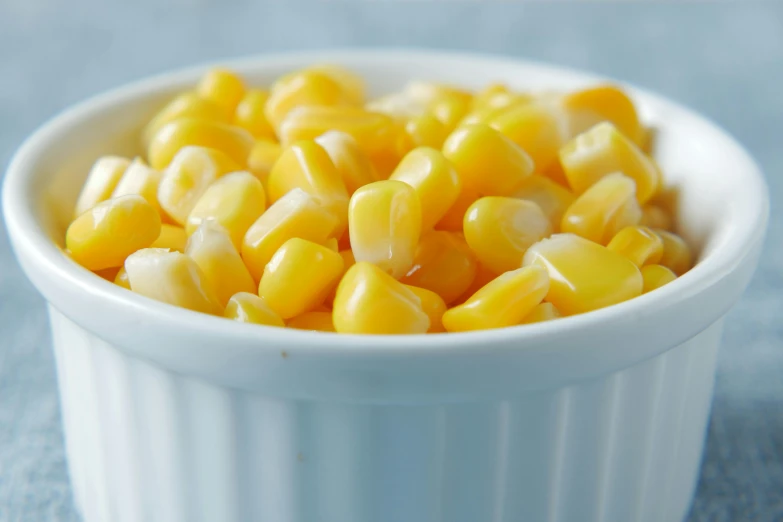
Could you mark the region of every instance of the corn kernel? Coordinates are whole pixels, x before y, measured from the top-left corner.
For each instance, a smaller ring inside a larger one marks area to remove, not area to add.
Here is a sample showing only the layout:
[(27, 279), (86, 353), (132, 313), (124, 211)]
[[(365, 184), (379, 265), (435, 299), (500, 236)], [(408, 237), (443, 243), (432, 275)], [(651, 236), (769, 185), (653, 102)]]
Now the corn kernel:
[(640, 203), (644, 204), (656, 193), (659, 174), (656, 167), (638, 147), (609, 123), (600, 123), (573, 139), (560, 150), (560, 161), (570, 185), (577, 194), (581, 194), (603, 177), (616, 172), (621, 172), (636, 182), (636, 196)]
[(663, 255), (658, 263), (670, 269), (679, 276), (686, 272), (690, 269), (692, 262), (692, 255), (689, 246), (680, 236), (668, 231), (658, 229), (654, 231), (661, 239), (663, 243)]
[[(365, 109), (370, 112), (384, 114), (396, 119), (407, 119), (421, 116), (425, 114), (427, 106), (424, 101), (411, 98), (405, 91), (401, 92), (396, 92), (373, 99), (365, 104)], [(434, 116), (430, 116), (440, 122)]]
[(643, 280), (643, 293), (647, 293), (663, 286), (673, 281), (677, 278), (676, 274), (671, 270), (665, 266), (654, 264), (641, 267), (641, 272)]
[(443, 325), (448, 332), (459, 332), (507, 327), (519, 324), (542, 300), (549, 290), (549, 277), (546, 269), (538, 266), (528, 266), (504, 273), (499, 276), (480, 289), (464, 303), (448, 310), (443, 316)]
[(351, 246), (356, 260), (373, 263), (395, 278), (400, 278), (410, 269), (421, 230), (421, 206), (414, 189), (407, 184), (397, 180), (385, 180), (366, 185), (355, 192), (350, 201), (348, 221)]
[(490, 119), (489, 124), (523, 149), (531, 158), (538, 172), (544, 172), (557, 159), (559, 150), (564, 142), (565, 136), (563, 118), (553, 108), (540, 104), (527, 103), (505, 109), (498, 115)]
[(236, 108), (233, 120), (234, 124), (248, 131), (254, 138), (259, 139), (275, 140), (275, 134), (274, 130), (268, 121), (264, 112), (264, 108), (269, 96), (269, 92), (259, 89), (251, 89), (246, 92)]
[(148, 159), (151, 167), (158, 170), (162, 170), (168, 166), (181, 149), (188, 146), (199, 146), (219, 150), (241, 167), (247, 164), (247, 160), (254, 143), (252, 136), (243, 128), (207, 120), (187, 119), (178, 119), (162, 127), (153, 137), (148, 148)]
[(344, 183), (349, 195), (351, 195), (360, 187), (380, 179), (377, 174), (368, 156), (362, 151), (353, 137), (341, 131), (330, 131), (315, 138), (315, 142), (323, 148), (328, 154)]
[(527, 315), (523, 319), (519, 324), (529, 324), (548, 321), (562, 317), (560, 313), (555, 306), (550, 303), (544, 302), (538, 305)]
[(162, 249), (144, 248), (130, 255), (125, 262), (128, 279), (132, 291), (139, 294), (159, 301), (191, 310), (219, 316), (223, 310), (207, 283), (204, 275), (195, 262), (187, 255)]
[(562, 217), (565, 212), (575, 200), (575, 196), (567, 189), (545, 176), (534, 175), (528, 178), (510, 197), (531, 201), (537, 204), (550, 221), (555, 232), (559, 231)]
[(440, 230), (458, 232), (462, 232), (464, 219), (467, 209), (476, 201), (481, 197), (476, 191), (468, 190), (463, 187), (460, 193), (454, 203), (446, 212), (439, 222), (435, 225), (435, 229)]
[(480, 262), (496, 273), (501, 273), (519, 268), (524, 254), (529, 246), (550, 235), (552, 230), (551, 224), (538, 205), (530, 201), (503, 197), (485, 197), (476, 201), (467, 211), (464, 222), (464, 232), (467, 243)]
[[(340, 280), (347, 270), (356, 263), (353, 253), (350, 249), (337, 251), (343, 260), (343, 272), (340, 277)], [(336, 295), (337, 285), (331, 289), (324, 302), (324, 307), (331, 307), (334, 301)]]
[(504, 196), (510, 194), (528, 177), (533, 173), (534, 165), (527, 153), (502, 134), (486, 125), (475, 124), (459, 128), (448, 137), (443, 147), (443, 153), (454, 165), (465, 189), (475, 191), (487, 196)]
[(642, 209), (642, 216), (640, 222), (641, 225), (656, 229), (671, 230), (673, 224), (672, 219), (668, 212), (658, 205), (652, 204), (647, 204)]
[(499, 274), (489, 269), (480, 263), (477, 263), (477, 267), (476, 274), (473, 280), (466, 290), (457, 298), (449, 305), (462, 304), (480, 289), (498, 276)]
[(269, 174), (282, 153), (282, 146), (276, 142), (262, 139), (257, 141), (253, 147), (248, 158), (248, 167), (253, 174), (266, 186)]
[(69, 226), (66, 233), (66, 246), (74, 260), (87, 269), (94, 271), (121, 266), (126, 258), (135, 251), (150, 246), (160, 233), (161, 227), (160, 217), (154, 208), (141, 196), (130, 195), (104, 201), (78, 217)]
[(570, 192), (571, 188), (567, 179), (565, 173), (558, 157), (549, 167), (542, 172), (542, 175), (550, 179), (556, 183), (566, 188), (567, 188)]
[(156, 134), (163, 126), (176, 120), (185, 118), (206, 120), (221, 123), (230, 123), (231, 113), (224, 107), (200, 96), (193, 92), (187, 92), (176, 97), (163, 108), (156, 115), (146, 126), (143, 131), (143, 142), (146, 147)]
[(561, 101), (570, 118), (570, 125), (574, 134), (578, 134), (603, 121), (611, 122), (615, 126), (626, 136), (638, 145), (642, 143), (643, 133), (643, 128), (639, 120), (634, 104), (626, 94), (616, 86), (608, 85), (602, 85), (570, 93), (564, 96)]
[(98, 159), (92, 167), (83, 186), (74, 209), (74, 217), (78, 217), (102, 202), (108, 200), (131, 163), (128, 159), (116, 156), (105, 156)]
[(530, 247), (523, 258), (524, 266), (538, 265), (548, 269), (551, 285), (545, 299), (553, 304), (562, 314), (571, 315), (586, 312), (622, 302), (640, 295), (642, 290), (642, 278), (639, 269), (628, 259), (596, 243), (572, 234), (557, 234)]
[(409, 137), (413, 147), (418, 147), (425, 146), (440, 149), (448, 135), (449, 131), (445, 124), (433, 115), (428, 113), (412, 117), (405, 122), (405, 131)]
[(339, 252), (339, 243), (337, 239), (333, 237), (332, 237), (323, 242), (323, 246), (324, 246), (337, 253)]
[(131, 290), (130, 284), (127, 272), (124, 266), (121, 266), (114, 279), (115, 284), (124, 288), (128, 290)]
[(291, 74), (277, 81), (272, 87), (265, 109), (265, 113), (268, 120), (277, 131), (278, 136), (282, 137), (281, 124), (289, 113), (294, 109), (301, 106), (342, 106), (350, 103), (341, 85), (327, 75), (320, 72), (310, 70)]
[(184, 253), (187, 242), (187, 235), (184, 229), (178, 226), (166, 224), (162, 224), (160, 233), (158, 237), (148, 248), (154, 248), (167, 249)]
[(331, 311), (313, 311), (306, 312), (288, 321), (287, 326), (294, 329), (327, 332), (335, 332), (335, 330)]
[(423, 311), (428, 315), (430, 322), (430, 326), (426, 333), (441, 333), (445, 332), (442, 322), (442, 315), (447, 311), (447, 306), (441, 297), (436, 293), (426, 289), (408, 285), (404, 285), (410, 290), (420, 299)]
[(108, 281), (113, 282), (117, 275), (121, 267), (112, 267), (104, 269), (95, 271), (93, 272), (103, 279)]
[(470, 95), (454, 94), (444, 94), (436, 97), (428, 106), (428, 112), (441, 121), (448, 132), (451, 132), (469, 112), (471, 106), (472, 98)]
[(163, 213), (158, 200), (157, 193), (162, 175), (162, 173), (150, 168), (141, 158), (136, 158), (130, 164), (112, 193), (111, 197), (114, 198), (127, 195), (139, 195), (143, 197), (161, 214)]
[(423, 309), (420, 298), (407, 287), (371, 263), (358, 262), (345, 273), (338, 287), (333, 309), (333, 317), (335, 329), (338, 333), (365, 334), (407, 334), (426, 333), (430, 326), (430, 319)]
[(608, 249), (617, 252), (630, 260), (640, 268), (644, 265), (651, 264), (655, 264), (659, 262), (663, 253), (663, 243), (661, 239), (654, 231), (647, 227), (639, 226), (630, 226), (622, 229), (614, 236), (607, 246)]
[(253, 293), (245, 292), (239, 292), (231, 297), (226, 306), (224, 313), (224, 317), (239, 322), (256, 324), (279, 327), (284, 327), (285, 323), (262, 299)]
[(230, 113), (233, 113), (245, 93), (245, 88), (244, 83), (240, 77), (230, 71), (218, 67), (207, 72), (201, 79), (196, 89), (197, 93), (203, 98), (209, 100), (222, 107)]
[(365, 100), (365, 83), (362, 77), (350, 71), (343, 67), (333, 64), (322, 64), (310, 67), (310, 70), (326, 75), (340, 86), (350, 103), (356, 105), (363, 105)]

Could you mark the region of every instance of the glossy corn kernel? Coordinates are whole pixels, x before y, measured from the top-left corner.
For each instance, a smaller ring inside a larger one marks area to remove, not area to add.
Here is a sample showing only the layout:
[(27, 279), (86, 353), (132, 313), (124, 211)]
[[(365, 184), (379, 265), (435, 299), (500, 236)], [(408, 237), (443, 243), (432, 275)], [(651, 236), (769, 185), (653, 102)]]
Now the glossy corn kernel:
[(285, 323), (263, 300), (254, 293), (245, 292), (241, 292), (232, 296), (229, 300), (224, 311), (224, 317), (239, 322), (256, 324), (279, 327), (284, 327)]
[(477, 124), (461, 127), (449, 136), (443, 146), (443, 153), (454, 165), (466, 190), (471, 190), (487, 196), (504, 196), (510, 194), (528, 177), (533, 173), (534, 165), (528, 154), (502, 134), (486, 125)]
[(635, 197), (635, 184), (633, 180), (619, 173), (605, 176), (575, 200), (568, 208), (562, 218), (560, 228), (562, 232), (572, 233), (601, 244), (606, 245), (623, 228), (638, 224), (641, 218), (641, 210)]
[(159, 129), (152, 139), (148, 149), (148, 159), (151, 167), (158, 170), (166, 168), (183, 147), (196, 146), (215, 149), (223, 153), (241, 167), (247, 164), (248, 157), (254, 144), (253, 137), (245, 129), (213, 121), (193, 119), (179, 119), (168, 124)]
[(365, 83), (362, 77), (343, 67), (333, 64), (322, 64), (310, 67), (310, 70), (326, 75), (341, 87), (346, 98), (354, 105), (363, 105), (365, 101)]
[(608, 249), (617, 252), (630, 260), (639, 267), (649, 264), (655, 264), (659, 262), (663, 253), (663, 241), (654, 231), (647, 227), (639, 226), (630, 226), (622, 229), (614, 236), (607, 246)]
[(259, 281), (266, 265), (278, 249), (289, 239), (296, 237), (322, 244), (327, 238), (331, 237), (338, 224), (337, 218), (314, 197), (300, 189), (294, 189), (270, 206), (247, 231), (243, 240), (241, 251), (242, 257), (254, 278)]
[(306, 312), (288, 321), (287, 326), (294, 329), (315, 331), (328, 332), (335, 332), (335, 330), (331, 311), (313, 311)]
[(519, 324), (529, 324), (548, 321), (562, 317), (562, 316), (555, 306), (550, 303), (543, 302), (538, 305), (527, 315), (523, 319)]
[(369, 158), (361, 149), (353, 137), (341, 131), (330, 131), (315, 138), (315, 142), (325, 150), (338, 172), (350, 196), (359, 188), (380, 179), (377, 174)]
[(477, 267), (476, 274), (473, 280), (466, 290), (449, 305), (451, 305), (463, 303), (479, 290), (491, 281), (496, 278), (499, 274), (489, 269), (480, 263), (477, 263)]
[(131, 163), (128, 159), (116, 156), (105, 156), (98, 159), (93, 165), (82, 188), (74, 209), (74, 217), (78, 217), (100, 203), (109, 199)]
[(497, 107), (497, 100), (504, 100), (512, 96), (512, 93), (506, 85), (494, 83), (486, 86), (475, 94), (472, 101), (471, 108), (474, 110), (486, 107)]
[(135, 251), (150, 246), (160, 234), (161, 222), (159, 214), (143, 197), (130, 195), (104, 201), (78, 217), (71, 223), (66, 232), (66, 246), (74, 260), (87, 269), (94, 271), (121, 266), (126, 258)]
[(467, 243), (480, 262), (494, 272), (501, 273), (521, 267), (522, 257), (529, 246), (550, 235), (552, 231), (551, 224), (538, 205), (530, 201), (513, 198), (495, 197), (485, 197), (476, 201), (467, 211), (464, 222), (464, 232)]
[(489, 124), (523, 149), (532, 159), (538, 172), (543, 172), (557, 159), (559, 150), (565, 141), (564, 117), (560, 115), (551, 107), (541, 104), (527, 103), (504, 109), (496, 116), (490, 119)]
[(245, 93), (245, 88), (244, 83), (240, 77), (232, 72), (225, 69), (216, 68), (207, 72), (202, 78), (198, 84), (196, 90), (199, 95), (203, 98), (209, 100), (222, 107), (230, 113), (234, 111)]
[(281, 137), (281, 124), (289, 113), (294, 109), (301, 106), (337, 106), (348, 105), (350, 101), (341, 85), (328, 75), (317, 71), (309, 70), (291, 74), (278, 80), (272, 87), (265, 109), (265, 113), (268, 120)]
[(630, 98), (618, 87), (610, 85), (602, 85), (566, 94), (561, 101), (563, 107), (568, 113), (573, 134), (578, 134), (603, 121), (611, 122), (626, 136), (640, 146), (644, 135), (644, 130), (640, 122), (634, 105)]
[(142, 159), (136, 158), (128, 166), (114, 190), (111, 197), (115, 198), (127, 195), (139, 195), (143, 197), (160, 213), (163, 214), (158, 201), (157, 193), (162, 175), (162, 173), (149, 167)]
[(144, 248), (130, 255), (125, 262), (125, 266), (131, 290), (136, 293), (159, 301), (191, 310), (219, 316), (223, 310), (197, 264), (187, 255), (162, 249)]
[(406, 92), (402, 91), (382, 96), (369, 101), (365, 105), (365, 110), (375, 113), (379, 113), (387, 115), (399, 120), (403, 120), (424, 115), (427, 107), (424, 101), (411, 98)]
[(339, 254), (322, 245), (294, 237), (284, 243), (266, 266), (259, 287), (259, 296), (284, 319), (289, 319), (311, 310), (323, 303), (330, 291), (336, 286), (343, 271), (343, 259)]
[(264, 112), (264, 108), (269, 96), (269, 92), (259, 89), (250, 89), (244, 95), (236, 107), (233, 120), (234, 124), (248, 131), (254, 138), (259, 139), (275, 140), (275, 135), (274, 130), (268, 121)]
[(229, 235), (236, 248), (241, 248), (242, 241), (246, 232), (264, 211), (266, 207), (266, 196), (261, 182), (249, 172), (240, 171), (227, 174), (218, 179), (211, 184), (199, 199), (188, 216), (186, 228), (188, 234), (192, 234), (205, 220), (213, 220), (222, 226)]
[(186, 118), (213, 121), (220, 123), (230, 123), (232, 113), (224, 107), (200, 96), (194, 92), (188, 92), (180, 95), (175, 98), (156, 114), (154, 118), (148, 123), (143, 132), (143, 144), (148, 145), (155, 135), (163, 126), (176, 120)]
[(642, 290), (642, 278), (638, 267), (625, 257), (596, 243), (572, 234), (557, 234), (530, 247), (523, 258), (523, 264), (527, 266), (538, 265), (547, 269), (550, 277), (550, 287), (546, 297), (562, 314), (571, 315), (586, 312), (622, 302), (640, 295)]
[(409, 185), (415, 190), (421, 205), (421, 222), (422, 230), (429, 230), (441, 219), (458, 198), (461, 190), (461, 181), (454, 168), (441, 152), (435, 149), (424, 147), (420, 147), (408, 153), (402, 160), (394, 171), (389, 179), (403, 182)]
[(184, 253), (187, 242), (187, 235), (184, 229), (178, 226), (167, 224), (162, 224), (159, 236), (149, 247), (154, 248), (167, 249)]
[(413, 147), (430, 147), (440, 149), (448, 135), (449, 131), (445, 124), (433, 115), (428, 113), (411, 117), (405, 124), (405, 130)]
[(428, 107), (428, 111), (440, 121), (449, 132), (453, 130), (467, 114), (470, 111), (472, 98), (470, 95), (456, 94), (449, 93), (438, 95), (435, 99), (431, 101)]
[(420, 299), (422, 310), (428, 315), (430, 322), (430, 326), (426, 333), (440, 333), (445, 332), (442, 322), (442, 315), (446, 312), (447, 307), (443, 299), (436, 293), (426, 289), (408, 285), (404, 285), (410, 290)]
[(115, 284), (124, 288), (128, 290), (131, 290), (130, 284), (127, 272), (124, 266), (121, 266), (114, 279)]
[(519, 324), (542, 300), (547, 293), (550, 285), (547, 269), (537, 266), (530, 266), (513, 270), (500, 275), (479, 290), (464, 303), (448, 310), (443, 316), (443, 325), (448, 332), (459, 332), (507, 327)]
[(536, 203), (547, 217), (552, 225), (553, 231), (559, 231), (562, 217), (565, 212), (575, 200), (575, 196), (566, 188), (549, 178), (544, 176), (535, 175), (528, 178), (510, 197), (527, 200)]
[(658, 229), (654, 231), (661, 239), (663, 243), (663, 255), (658, 263), (670, 269), (679, 276), (686, 272), (691, 268), (692, 262), (692, 254), (689, 246), (680, 236), (668, 231)]
[(397, 180), (385, 180), (366, 185), (355, 192), (350, 201), (348, 220), (351, 246), (356, 260), (373, 263), (395, 278), (400, 278), (411, 268), (421, 229), (421, 206), (415, 191), (410, 185)]
[(256, 142), (252, 149), (248, 158), (248, 169), (266, 186), (269, 174), (282, 153), (282, 146), (278, 143), (274, 141), (261, 139)]
[(182, 149), (164, 172), (159, 184), (157, 196), (159, 205), (173, 221), (181, 225), (185, 225), (190, 212), (207, 189), (217, 178), (231, 171), (239, 170), (238, 165), (220, 151), (202, 147), (189, 146)]
[(653, 204), (647, 204), (642, 209), (642, 216), (640, 222), (641, 225), (656, 229), (671, 230), (673, 223), (671, 215), (660, 206)]
[(578, 195), (584, 192), (602, 178), (612, 173), (621, 172), (636, 182), (636, 196), (640, 203), (646, 203), (658, 190), (658, 169), (639, 148), (610, 123), (600, 123), (573, 139), (560, 150), (559, 158), (569, 184)]
[(338, 333), (361, 334), (416, 334), (426, 333), (430, 326), (430, 319), (423, 309), (420, 298), (407, 287), (371, 263), (357, 262), (344, 275), (338, 287), (333, 307), (333, 317), (335, 329)]
[(643, 280), (643, 293), (647, 293), (663, 286), (673, 281), (677, 278), (676, 274), (671, 270), (665, 266), (654, 264), (641, 267), (641, 272)]
[(462, 232), (464, 219), (467, 209), (476, 201), (481, 197), (476, 191), (468, 190), (463, 187), (454, 203), (446, 212), (439, 222), (435, 225), (435, 229), (440, 230), (458, 232)]

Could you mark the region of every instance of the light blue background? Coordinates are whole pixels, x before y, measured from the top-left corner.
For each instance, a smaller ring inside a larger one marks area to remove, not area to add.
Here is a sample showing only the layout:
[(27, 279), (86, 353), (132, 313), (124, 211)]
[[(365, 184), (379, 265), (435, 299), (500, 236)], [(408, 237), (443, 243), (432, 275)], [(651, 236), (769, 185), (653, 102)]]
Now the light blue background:
[[(774, 522), (783, 520), (783, 326), (782, 221), (776, 205), (783, 193), (783, 4), (740, 1), (724, 3), (521, 3), (517, 4), (433, 2), (426, 3), (322, 2), (303, 4), (283, 0), (270, 4), (200, 0), (174, 2), (165, 8), (149, 0), (113, 5), (107, 2), (36, 0), (0, 0), (0, 165), (5, 165), (22, 139), (45, 120), (73, 102), (139, 77), (200, 61), (281, 50), (336, 46), (399, 45), (478, 50), (531, 58), (590, 69), (644, 86), (694, 107), (727, 128), (747, 146), (767, 173), (773, 201), (772, 221), (761, 266), (747, 294), (728, 318), (705, 462), (692, 522)], [(4, 227), (0, 231), (0, 522), (76, 521), (66, 475), (49, 333), (42, 300), (24, 278), (10, 253)]]

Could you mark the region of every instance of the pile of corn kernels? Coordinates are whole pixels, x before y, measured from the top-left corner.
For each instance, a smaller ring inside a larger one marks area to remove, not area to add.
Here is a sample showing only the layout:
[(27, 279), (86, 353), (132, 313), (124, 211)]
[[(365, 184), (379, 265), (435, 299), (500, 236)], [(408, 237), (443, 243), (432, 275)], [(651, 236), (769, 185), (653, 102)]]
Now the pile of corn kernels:
[(223, 69), (210, 70), (193, 89), (173, 99), (150, 120), (141, 137), (146, 157), (103, 156), (93, 165), (75, 207), (75, 218), (66, 232), (67, 253), (79, 264), (129, 290), (166, 303), (243, 322), (299, 329), (358, 334), (415, 334), (490, 329), (544, 321), (594, 310), (628, 300), (666, 284), (691, 268), (691, 253), (686, 243), (672, 231), (672, 191), (666, 188), (659, 167), (648, 155), (651, 132), (640, 123), (634, 104), (621, 89), (607, 84), (569, 93), (522, 93), (497, 83), (477, 92), (428, 82), (411, 82), (400, 92), (367, 101), (362, 78), (338, 66), (321, 65), (290, 73), (267, 88), (250, 88), (238, 75)]

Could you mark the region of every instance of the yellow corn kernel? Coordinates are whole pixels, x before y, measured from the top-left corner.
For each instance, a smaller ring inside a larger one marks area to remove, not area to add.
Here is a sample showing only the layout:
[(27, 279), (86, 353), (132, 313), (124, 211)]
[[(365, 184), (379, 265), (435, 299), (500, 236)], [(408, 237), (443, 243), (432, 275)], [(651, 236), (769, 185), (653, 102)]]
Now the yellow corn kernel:
[(467, 113), (463, 119), (459, 122), (458, 127), (467, 126), (477, 124), (484, 124), (489, 125), (492, 120), (505, 113), (510, 109), (506, 107), (485, 106), (477, 109), (474, 109)]
[(474, 255), (461, 235), (452, 232), (440, 231), (430, 231), (423, 234), (416, 249), (412, 267), (400, 281), (406, 284), (426, 289), (436, 293), (448, 304), (452, 303), (470, 287), (476, 276), (477, 268), (477, 263)]
[(201, 79), (197, 86), (196, 92), (203, 98), (209, 100), (225, 109), (231, 114), (240, 102), (245, 92), (245, 88), (244, 83), (240, 77), (230, 71), (218, 67), (207, 72)]
[(471, 106), (473, 110), (485, 107), (497, 107), (496, 103), (500, 100), (506, 99), (513, 95), (507, 85), (495, 83), (488, 85), (474, 95)]
[(150, 246), (160, 233), (161, 221), (157, 212), (142, 196), (130, 195), (104, 201), (78, 217), (71, 223), (66, 232), (66, 246), (74, 260), (87, 269), (94, 271), (121, 266), (126, 258), (135, 251)]
[(371, 263), (358, 262), (346, 272), (338, 286), (333, 308), (333, 318), (335, 329), (338, 333), (363, 334), (423, 334), (430, 328), (430, 319), (423, 309), (420, 298), (407, 287)]
[(449, 133), (448, 127), (432, 114), (426, 113), (421, 115), (412, 117), (405, 122), (405, 131), (410, 139), (412, 147), (418, 147), (425, 146), (440, 149)]
[(426, 333), (440, 333), (445, 332), (442, 322), (442, 315), (446, 312), (447, 307), (443, 299), (436, 293), (426, 289), (408, 285), (404, 285), (410, 290), (420, 299), (422, 310), (428, 315), (430, 322), (430, 326)]
[(157, 193), (162, 175), (162, 173), (149, 167), (142, 159), (136, 158), (130, 164), (125, 171), (110, 197), (114, 198), (129, 195), (139, 195), (145, 198), (159, 213), (163, 214), (158, 201)]
[(78, 217), (100, 203), (110, 198), (113, 192), (131, 163), (128, 159), (116, 156), (105, 156), (98, 159), (93, 165), (82, 188), (74, 209), (74, 217)]
[(298, 238), (294, 238), (285, 242), (278, 250), (266, 266), (259, 285), (259, 296), (284, 319), (289, 319), (311, 310), (323, 303), (330, 291), (336, 286), (343, 271), (343, 259), (339, 254), (322, 245)]
[(234, 124), (247, 130), (255, 139), (260, 139), (275, 140), (275, 135), (274, 130), (268, 121), (264, 112), (264, 108), (269, 96), (269, 92), (259, 89), (250, 89), (244, 95), (237, 105), (233, 120)]
[(558, 157), (549, 167), (542, 172), (542, 175), (550, 179), (556, 183), (571, 191), (571, 188), (569, 184), (562, 166)]
[[(375, 113), (379, 113), (387, 115), (395, 119), (403, 119), (412, 118), (424, 115), (427, 107), (425, 101), (412, 99), (405, 91), (399, 91), (368, 101), (365, 105), (365, 110)], [(433, 116), (432, 118), (438, 119)]]
[(529, 324), (548, 321), (562, 317), (560, 313), (555, 306), (550, 303), (543, 302), (538, 305), (527, 315), (523, 319), (519, 324)]
[(464, 219), (467, 210), (480, 196), (477, 192), (463, 188), (454, 203), (446, 212), (439, 222), (435, 226), (436, 229), (445, 231), (462, 232)]
[(185, 231), (182, 227), (166, 224), (162, 224), (160, 233), (158, 237), (149, 247), (154, 248), (167, 249), (184, 253), (187, 242), (187, 235)]
[[(340, 280), (347, 270), (356, 263), (353, 253), (350, 249), (337, 251), (343, 260), (343, 272), (340, 277)], [(324, 306), (331, 307), (334, 301), (336, 293), (337, 285), (331, 289), (324, 302)]]
[(673, 281), (677, 278), (676, 274), (671, 270), (665, 266), (654, 264), (641, 267), (641, 272), (643, 280), (643, 293), (647, 293), (663, 286)]
[(547, 269), (550, 277), (550, 287), (546, 297), (562, 314), (571, 315), (586, 312), (622, 302), (640, 295), (642, 290), (642, 278), (638, 267), (625, 257), (598, 244), (573, 234), (557, 234), (530, 247), (523, 258), (523, 266), (539, 265)]
[(621, 172), (636, 182), (636, 197), (642, 205), (646, 202), (657, 192), (659, 174), (656, 167), (640, 149), (610, 123), (600, 123), (574, 138), (560, 150), (559, 158), (570, 186), (577, 194), (581, 194), (603, 177), (616, 172)]
[(605, 246), (622, 228), (638, 224), (641, 218), (641, 210), (635, 196), (636, 187), (634, 181), (620, 173), (616, 173), (604, 177), (592, 186), (574, 201), (567, 209), (561, 220), (561, 231), (575, 234)]
[(679, 276), (686, 272), (690, 269), (692, 262), (692, 256), (690, 248), (684, 240), (679, 236), (673, 233), (664, 230), (656, 229), (655, 232), (661, 239), (663, 243), (663, 255), (658, 263), (670, 269)]
[(261, 139), (256, 142), (252, 149), (248, 158), (248, 169), (266, 186), (269, 174), (282, 153), (282, 146), (278, 143), (274, 141)]
[(559, 231), (562, 217), (565, 212), (575, 200), (575, 196), (566, 188), (549, 178), (544, 176), (535, 175), (528, 178), (510, 197), (532, 201), (537, 204), (550, 221), (555, 232)]
[(305, 330), (328, 332), (335, 332), (331, 311), (313, 311), (306, 312), (288, 321), (287, 326), (294, 329)]
[(448, 137), (443, 147), (443, 153), (454, 165), (466, 189), (478, 192), (483, 195), (494, 196), (504, 196), (510, 194), (528, 177), (533, 173), (534, 166), (533, 162), (527, 153), (502, 134), (487, 125), (477, 124), (459, 128)]
[(559, 150), (564, 142), (565, 136), (563, 118), (553, 108), (542, 104), (527, 103), (518, 105), (503, 111), (489, 121), (489, 125), (500, 132), (523, 149), (532, 159), (538, 172), (544, 172), (557, 159)]
[(467, 109), (472, 105), (473, 93), (450, 85), (424, 81), (412, 81), (407, 84), (403, 91), (406, 97), (419, 103), (431, 110), (439, 101), (448, 100), (458, 101), (467, 105)]
[(339, 252), (339, 243), (337, 239), (333, 237), (326, 239), (326, 241), (323, 243), (323, 247), (324, 246), (335, 252)]
[(467, 211), (464, 222), (464, 232), (467, 243), (480, 262), (496, 273), (501, 273), (519, 268), (524, 254), (529, 246), (550, 235), (552, 231), (550, 222), (535, 202), (513, 198), (495, 197), (485, 197), (476, 201)]
[(220, 151), (203, 147), (190, 146), (182, 148), (162, 175), (157, 194), (159, 205), (173, 221), (181, 225), (186, 225), (188, 216), (200, 198), (212, 182), (228, 172), (239, 170), (238, 165)]
[(317, 71), (306, 70), (283, 77), (272, 86), (265, 108), (265, 113), (268, 120), (282, 139), (281, 125), (289, 113), (294, 109), (301, 106), (343, 106), (350, 103), (348, 97), (340, 84), (327, 75)]
[(642, 209), (642, 216), (640, 222), (641, 225), (656, 229), (671, 230), (673, 224), (672, 219), (668, 212), (658, 205), (652, 204), (647, 204)]
[(359, 188), (372, 182), (380, 180), (369, 158), (361, 149), (353, 137), (341, 131), (329, 131), (313, 140), (327, 152), (344, 184), (350, 196)]
[(428, 112), (442, 122), (448, 132), (452, 131), (468, 113), (471, 107), (472, 95), (452, 94), (444, 94), (436, 97), (428, 106)]
[(365, 98), (365, 83), (362, 77), (340, 66), (333, 64), (323, 64), (310, 67), (310, 71), (316, 71), (329, 77), (341, 87), (347, 99), (353, 104), (358, 106), (364, 104)]
[(115, 284), (129, 290), (131, 290), (130, 284), (127, 272), (124, 266), (121, 266), (114, 279)]
[(606, 121), (610, 122), (637, 145), (641, 144), (644, 130), (640, 122), (634, 105), (630, 98), (618, 87), (610, 85), (602, 85), (566, 94), (561, 100), (562, 105), (569, 115), (570, 125), (574, 134), (578, 134), (601, 122)]
[(186, 228), (188, 234), (192, 234), (205, 220), (213, 220), (222, 226), (228, 233), (233, 243), (237, 249), (241, 248), (242, 241), (246, 232), (264, 211), (266, 207), (266, 199), (264, 190), (260, 181), (248, 172), (241, 171), (228, 174), (212, 182), (197, 202), (188, 216)]
[(350, 201), (348, 219), (351, 246), (356, 260), (373, 263), (395, 278), (400, 278), (411, 268), (421, 229), (421, 206), (415, 191), (410, 185), (397, 180), (385, 180), (366, 185), (355, 192)]
[(197, 264), (187, 255), (162, 249), (144, 248), (130, 255), (125, 262), (125, 266), (131, 290), (136, 293), (162, 302), (192, 310), (219, 316), (223, 310)]
[(200, 96), (194, 92), (188, 92), (180, 95), (175, 98), (156, 114), (143, 130), (143, 144), (148, 145), (157, 132), (165, 125), (179, 119), (185, 118), (207, 120), (222, 123), (229, 123), (231, 114), (226, 108)]
[(332, 237), (337, 224), (337, 218), (314, 197), (300, 189), (294, 189), (269, 207), (248, 230), (244, 237), (241, 250), (242, 258), (256, 281), (260, 280), (266, 265), (278, 249), (289, 239), (296, 237), (322, 244), (327, 238)]
[(502, 274), (480, 289), (464, 303), (448, 310), (443, 316), (443, 325), (448, 332), (459, 332), (507, 327), (519, 324), (543, 299), (550, 287), (549, 277), (546, 269), (538, 266), (530, 266), (513, 270)]
[(402, 160), (394, 171), (389, 179), (403, 182), (409, 185), (416, 191), (421, 207), (421, 222), (422, 230), (429, 230), (442, 218), (457, 199), (461, 190), (461, 181), (452, 165), (439, 150), (426, 147), (420, 147), (408, 153)]
[(241, 292), (232, 296), (227, 303), (224, 313), (224, 317), (240, 322), (279, 327), (284, 327), (285, 323), (262, 299), (253, 293), (245, 292)]
[(117, 275), (121, 267), (112, 267), (110, 268), (94, 271), (95, 274), (104, 279), (108, 281), (113, 282)]
[(462, 304), (480, 289), (498, 276), (499, 274), (490, 270), (482, 264), (477, 263), (477, 267), (476, 274), (473, 280), (466, 290), (456, 299), (451, 304)]
[(207, 120), (187, 119), (178, 119), (162, 127), (153, 137), (148, 148), (148, 159), (151, 167), (158, 170), (166, 169), (181, 149), (188, 146), (196, 146), (214, 149), (222, 152), (241, 167), (246, 164), (254, 143), (253, 137), (243, 128)]
[(616, 252), (626, 257), (639, 267), (649, 264), (655, 264), (659, 262), (663, 253), (663, 241), (654, 231), (647, 227), (639, 226), (628, 226), (619, 231), (612, 239), (607, 246), (608, 249)]

